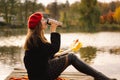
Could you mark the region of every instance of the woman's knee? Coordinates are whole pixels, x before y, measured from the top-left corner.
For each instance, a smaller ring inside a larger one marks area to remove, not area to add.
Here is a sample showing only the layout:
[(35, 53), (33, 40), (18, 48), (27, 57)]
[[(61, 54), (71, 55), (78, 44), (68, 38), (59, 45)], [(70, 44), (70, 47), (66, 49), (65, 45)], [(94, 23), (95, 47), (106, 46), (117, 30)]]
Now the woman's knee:
[(70, 53), (69, 52), (68, 57), (72, 58), (76, 58), (77, 57), (74, 53)]
[(74, 53), (70, 53), (69, 55), (68, 53), (68, 62), (71, 63), (73, 62), (71, 61), (74, 61), (77, 57)]

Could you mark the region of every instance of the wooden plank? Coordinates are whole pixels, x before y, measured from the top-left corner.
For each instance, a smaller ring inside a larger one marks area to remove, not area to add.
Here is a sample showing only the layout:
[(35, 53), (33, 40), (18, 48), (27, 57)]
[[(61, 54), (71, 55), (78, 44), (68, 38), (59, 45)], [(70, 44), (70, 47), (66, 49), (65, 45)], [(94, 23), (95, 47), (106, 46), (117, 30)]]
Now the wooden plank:
[[(67, 78), (69, 80), (95, 80), (90, 76), (86, 75), (82, 73), (76, 72), (64, 72), (58, 77)], [(14, 71), (4, 80), (8, 80), (13, 77), (19, 78), (27, 76), (26, 70), (24, 69), (14, 69)]]
[(60, 77), (67, 78), (70, 80), (94, 80), (93, 77), (87, 75), (82, 73), (76, 72), (63, 72), (60, 76)]

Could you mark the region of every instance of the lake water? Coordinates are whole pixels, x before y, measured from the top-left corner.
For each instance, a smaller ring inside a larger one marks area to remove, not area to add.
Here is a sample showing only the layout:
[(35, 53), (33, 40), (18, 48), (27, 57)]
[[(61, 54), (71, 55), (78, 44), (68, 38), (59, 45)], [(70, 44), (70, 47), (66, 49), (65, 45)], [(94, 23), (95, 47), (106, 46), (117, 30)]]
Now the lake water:
[[(91, 58), (89, 65), (102, 72), (106, 75), (111, 77), (118, 78), (116, 79), (120, 80), (120, 47), (120, 32), (101, 32), (97, 33), (91, 33), (93, 34), (87, 33), (61, 33), (61, 48), (68, 48), (73, 41), (73, 40), (78, 39), (83, 45), (83, 47), (90, 46), (96, 47), (98, 50), (94, 56), (95, 56), (92, 60)], [(0, 80), (4, 80), (6, 76), (7, 76), (11, 73), (13, 69), (17, 67), (21, 67), (24, 68), (23, 62), (22, 61), (24, 53), (22, 46), (23, 46), (25, 38), (25, 35), (21, 35), (19, 36), (14, 36), (2, 37), (1, 35), (0, 40), (1, 40), (0, 43)], [(64, 71), (72, 71), (70, 72), (77, 71), (71, 66), (70, 66)], [(81, 59), (81, 54), (79, 53), (75, 54)], [(46, 34), (47, 39), (49, 40), (50, 35), (48, 34)], [(116, 51), (112, 52), (110, 51), (112, 50), (117, 50), (117, 53)], [(85, 57), (83, 58), (88, 58), (86, 57)]]

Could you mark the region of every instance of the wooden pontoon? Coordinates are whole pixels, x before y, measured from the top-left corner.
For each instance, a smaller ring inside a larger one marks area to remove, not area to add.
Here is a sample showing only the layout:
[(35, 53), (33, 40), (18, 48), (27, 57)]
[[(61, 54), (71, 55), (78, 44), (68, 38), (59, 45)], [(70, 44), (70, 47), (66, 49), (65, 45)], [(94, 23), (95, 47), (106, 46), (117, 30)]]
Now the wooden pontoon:
[[(58, 77), (63, 78), (66, 80), (94, 80), (93, 77), (87, 75), (82, 73), (76, 72), (69, 72), (65, 71)], [(14, 80), (14, 79), (17, 80), (27, 80), (25, 79), (27, 76), (27, 74), (25, 69), (23, 69), (15, 68), (14, 71), (4, 80)], [(22, 78), (24, 79), (19, 79)], [(15, 79), (15, 78), (16, 78), (17, 79)]]

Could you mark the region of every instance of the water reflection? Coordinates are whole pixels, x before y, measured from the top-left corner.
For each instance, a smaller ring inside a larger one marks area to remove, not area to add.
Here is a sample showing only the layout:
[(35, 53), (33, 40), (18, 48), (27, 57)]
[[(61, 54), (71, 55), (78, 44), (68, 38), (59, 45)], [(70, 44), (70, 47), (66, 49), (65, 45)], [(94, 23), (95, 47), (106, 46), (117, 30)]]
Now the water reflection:
[[(22, 51), (23, 51), (21, 47), (17, 46), (1, 46), (0, 49), (0, 62), (2, 62), (4, 64), (13, 65), (21, 61), (21, 57)], [(97, 52), (98, 51), (102, 53), (103, 52), (104, 53), (105, 52), (109, 52), (111, 54), (119, 55), (120, 53), (120, 47), (116, 47), (115, 49), (115, 47), (113, 48), (107, 49), (109, 48), (105, 49), (107, 48), (98, 48), (91, 46), (86, 46), (88, 47), (83, 47), (79, 50), (78, 54), (79, 53), (81, 59), (87, 63), (92, 64), (90, 63), (94, 63), (94, 58), (98, 55), (96, 54)]]
[(22, 35), (26, 34), (27, 30), (25, 29), (21, 29), (23, 28), (18, 29), (14, 28), (15, 29), (7, 28), (2, 28), (4, 29), (0, 29), (0, 36), (8, 37), (9, 36), (15, 36)]
[(96, 57), (96, 53), (97, 49), (96, 48), (91, 46), (86, 46), (88, 47), (84, 47), (80, 49), (80, 55), (81, 59), (83, 59), (86, 63), (90, 63), (94, 61), (92, 60)]
[(14, 46), (6, 47), (8, 46), (4, 46), (0, 47), (0, 62), (4, 64), (11, 65), (17, 64), (16, 63), (21, 61), (20, 54), (21, 56), (20, 52), (21, 54), (21, 48), (19, 47)]
[(105, 47), (99, 48), (91, 46), (89, 46), (81, 48), (79, 54), (80, 52), (80, 58), (84, 60), (82, 61), (86, 61), (84, 62), (91, 64), (89, 63), (94, 63), (94, 58), (98, 55), (95, 53), (102, 52), (100, 53), (108, 52), (110, 54), (120, 55), (120, 47), (112, 47), (114, 48)]
[(120, 53), (120, 47), (116, 47), (116, 48), (111, 49), (108, 51), (112, 54), (114, 54), (119, 55)]

